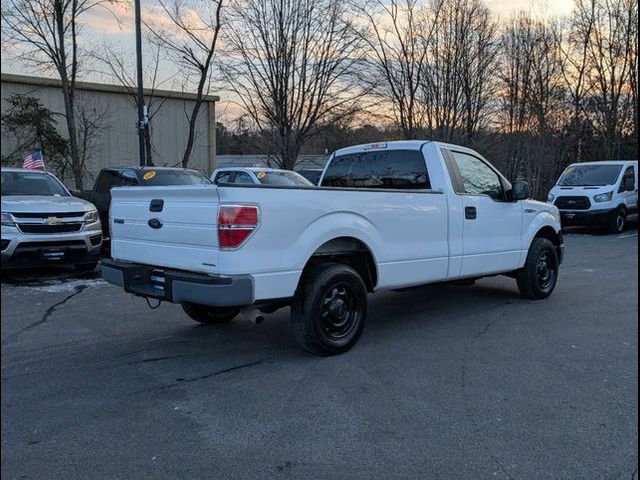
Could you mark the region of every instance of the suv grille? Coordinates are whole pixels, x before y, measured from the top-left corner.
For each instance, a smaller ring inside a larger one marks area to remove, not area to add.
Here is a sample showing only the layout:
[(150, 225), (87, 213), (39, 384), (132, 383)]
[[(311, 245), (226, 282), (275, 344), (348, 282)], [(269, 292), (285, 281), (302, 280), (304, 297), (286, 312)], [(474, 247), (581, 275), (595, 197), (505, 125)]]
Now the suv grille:
[(25, 218), (35, 219), (44, 219), (52, 217), (62, 218), (79, 217), (83, 217), (86, 212), (59, 212), (41, 213), (21, 212), (11, 214), (17, 220)]
[(555, 200), (555, 204), (558, 209), (565, 210), (588, 210), (591, 206), (589, 198), (584, 196), (560, 196)]
[(18, 223), (18, 226), (21, 232), (29, 234), (40, 234), (63, 233), (79, 232), (83, 225), (82, 223), (64, 223), (51, 225), (43, 224), (38, 224)]

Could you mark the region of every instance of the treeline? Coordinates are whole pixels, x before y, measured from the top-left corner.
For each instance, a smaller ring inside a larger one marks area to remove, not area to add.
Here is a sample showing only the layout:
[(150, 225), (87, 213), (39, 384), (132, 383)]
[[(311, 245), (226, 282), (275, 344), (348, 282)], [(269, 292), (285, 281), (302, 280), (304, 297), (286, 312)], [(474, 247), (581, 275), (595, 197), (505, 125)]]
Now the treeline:
[[(301, 153), (323, 153), (348, 144), (385, 140), (423, 138), (459, 143), (478, 149), (512, 178), (528, 179), (535, 196), (542, 196), (550, 183), (568, 162), (637, 157), (638, 137), (637, 89), (638, 71), (638, 8), (636, 0), (576, 0), (571, 14), (558, 19), (533, 9), (499, 20), (481, 0), (156, 0), (143, 3), (146, 58), (145, 82), (153, 89), (162, 84), (161, 72), (167, 68), (177, 73), (186, 89), (196, 93), (198, 100), (185, 112), (190, 124), (182, 165), (188, 166), (195, 134), (194, 130), (204, 95), (213, 90), (237, 104), (243, 113), (237, 122), (218, 127), (218, 153), (268, 153), (282, 168), (292, 168)], [(71, 165), (78, 183), (82, 183), (81, 145), (74, 94), (75, 80), (83, 71), (99, 71), (120, 83), (133, 88), (134, 64), (109, 43), (91, 53), (79, 47), (78, 38), (84, 16), (90, 10), (124, 5), (107, 1), (9, 0), (2, 10), (3, 42), (19, 60), (56, 71), (62, 80)], [(148, 98), (150, 122), (145, 126), (148, 162), (152, 162), (153, 140), (153, 117), (163, 105)]]
[[(519, 12), (502, 24), (480, 0), (435, 0), (426, 2), (408, 1), (379, 1), (353, 6), (354, 39), (360, 48), (348, 47), (361, 55), (357, 64), (350, 63), (339, 80), (350, 87), (335, 97), (348, 104), (348, 111), (319, 119), (309, 135), (282, 111), (270, 125), (255, 127), (259, 112), (247, 115), (249, 121), (218, 129), (219, 153), (270, 153), (282, 157), (282, 166), (291, 167), (282, 144), (300, 144), (295, 153), (322, 153), (351, 144), (386, 140), (423, 138), (465, 144), (482, 152), (512, 178), (527, 178), (535, 196), (542, 197), (566, 164), (578, 161), (637, 158), (638, 138), (637, 87), (638, 70), (637, 59), (638, 8), (634, 0), (577, 0), (569, 18), (537, 16), (535, 12)], [(282, 75), (275, 84), (286, 84), (287, 68)], [(298, 64), (292, 59), (288, 68), (295, 71)]]

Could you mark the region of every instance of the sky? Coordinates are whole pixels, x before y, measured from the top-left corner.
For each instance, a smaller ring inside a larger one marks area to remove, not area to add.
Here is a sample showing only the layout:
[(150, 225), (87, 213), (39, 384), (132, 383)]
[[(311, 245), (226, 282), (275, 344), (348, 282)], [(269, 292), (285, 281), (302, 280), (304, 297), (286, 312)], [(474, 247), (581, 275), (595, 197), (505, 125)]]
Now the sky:
[[(134, 23), (133, 11), (122, 4), (117, 4), (112, 7), (110, 12), (103, 9), (97, 9), (89, 13), (85, 19), (85, 24), (81, 33), (83, 45), (95, 50), (106, 44), (110, 44), (114, 52), (121, 54), (133, 71), (134, 51)], [(574, 0), (484, 0), (485, 4), (501, 19), (507, 19), (516, 12), (524, 10), (551, 16), (561, 16), (570, 14)], [(31, 75), (47, 75), (40, 72), (35, 72), (27, 65), (11, 61), (5, 50), (2, 56), (1, 68), (3, 73), (11, 73)], [(170, 66), (163, 66), (161, 70), (162, 84), (156, 88), (182, 90), (181, 86)], [(153, 23), (157, 23), (162, 17), (158, 11), (152, 7), (153, 2), (143, 2), (143, 15), (152, 19)], [(236, 108), (228, 102), (222, 101), (219, 110), (220, 116), (230, 119), (237, 116)], [(84, 74), (83, 80), (109, 83), (114, 80), (94, 70)]]

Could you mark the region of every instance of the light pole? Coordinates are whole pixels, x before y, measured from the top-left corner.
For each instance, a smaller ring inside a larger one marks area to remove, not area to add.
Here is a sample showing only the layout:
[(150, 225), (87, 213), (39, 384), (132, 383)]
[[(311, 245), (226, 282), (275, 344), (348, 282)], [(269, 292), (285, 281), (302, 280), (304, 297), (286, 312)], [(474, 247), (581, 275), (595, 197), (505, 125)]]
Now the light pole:
[(140, 0), (135, 0), (135, 23), (136, 45), (137, 79), (137, 109), (138, 119), (137, 124), (139, 143), (139, 158), (140, 166), (146, 165), (145, 146), (145, 139), (146, 117), (143, 89), (142, 51), (141, 38), (141, 13)]

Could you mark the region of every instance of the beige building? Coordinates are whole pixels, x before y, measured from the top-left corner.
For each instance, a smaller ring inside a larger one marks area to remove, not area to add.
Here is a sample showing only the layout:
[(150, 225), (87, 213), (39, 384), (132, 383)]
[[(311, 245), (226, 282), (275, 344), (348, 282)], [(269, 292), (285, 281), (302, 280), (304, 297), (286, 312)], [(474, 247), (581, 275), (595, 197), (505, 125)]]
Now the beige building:
[[(77, 82), (77, 108), (82, 108), (89, 114), (101, 119), (103, 126), (96, 136), (91, 155), (87, 161), (84, 188), (90, 187), (100, 169), (107, 166), (127, 166), (139, 164), (137, 132), (136, 128), (137, 114), (135, 99), (130, 90), (123, 86), (84, 82)], [(185, 149), (188, 133), (188, 122), (186, 114), (193, 107), (195, 94), (162, 90), (154, 90), (151, 106), (151, 114), (157, 109), (151, 121), (151, 130), (154, 164), (160, 166), (178, 166)], [(4, 115), (7, 109), (6, 99), (13, 94), (25, 94), (39, 98), (46, 108), (59, 115), (58, 127), (62, 135), (67, 137), (62, 93), (59, 80), (1, 73), (1, 110)], [(209, 95), (198, 116), (195, 141), (189, 167), (211, 173), (216, 163), (216, 130), (215, 109), (219, 96)], [(1, 152), (5, 156), (15, 151), (15, 140), (2, 128)], [(68, 176), (62, 180), (69, 186), (73, 186), (73, 180)], [(146, 102), (151, 91), (145, 90)]]

